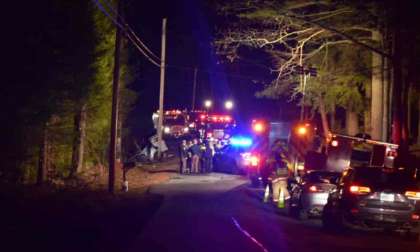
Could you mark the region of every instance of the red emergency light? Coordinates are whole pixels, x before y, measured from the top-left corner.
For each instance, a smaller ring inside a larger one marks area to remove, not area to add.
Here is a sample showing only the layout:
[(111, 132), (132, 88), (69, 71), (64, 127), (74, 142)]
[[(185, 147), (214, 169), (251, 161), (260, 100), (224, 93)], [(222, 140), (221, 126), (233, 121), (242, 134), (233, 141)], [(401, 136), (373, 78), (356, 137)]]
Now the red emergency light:
[(229, 116), (218, 115), (214, 115), (209, 117), (209, 120), (215, 122), (228, 122), (228, 123), (232, 121), (232, 118)]

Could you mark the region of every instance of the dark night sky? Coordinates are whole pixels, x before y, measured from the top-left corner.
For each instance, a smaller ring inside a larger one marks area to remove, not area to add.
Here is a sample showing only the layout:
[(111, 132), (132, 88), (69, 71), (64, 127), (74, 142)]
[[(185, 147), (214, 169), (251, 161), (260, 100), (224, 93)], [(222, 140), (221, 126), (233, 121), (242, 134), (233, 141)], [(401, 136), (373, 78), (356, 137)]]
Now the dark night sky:
[[(223, 21), (218, 18), (205, 0), (201, 1), (188, 0), (168, 1), (163, 0), (143, 1), (126, 0), (128, 4), (126, 16), (128, 22), (140, 37), (156, 54), (160, 57), (160, 40), (162, 17), (168, 17), (167, 46), (167, 64), (165, 96), (165, 108), (191, 108), (194, 67), (198, 66), (198, 84), (196, 104), (196, 108), (200, 108), (203, 100), (210, 97), (216, 105), (222, 106), (224, 100), (229, 98), (235, 101), (235, 113), (239, 121), (245, 121), (255, 117), (267, 116), (272, 117), (284, 116), (289, 117), (295, 106), (288, 103), (284, 100), (277, 101), (255, 98), (254, 93), (262, 88), (262, 84), (253, 84), (253, 79), (270, 81), (269, 70), (249, 63), (219, 64), (220, 58), (215, 54), (211, 44), (215, 30), (215, 23), (223, 25)], [(132, 61), (138, 62), (138, 77), (132, 87), (139, 92), (137, 104), (132, 114), (132, 120), (141, 120), (141, 128), (146, 127), (145, 121), (150, 121), (151, 113), (158, 108), (159, 76), (159, 68), (146, 61), (137, 51), (131, 50)], [(259, 60), (254, 57), (254, 61), (269, 66), (269, 62), (264, 62), (264, 59)]]

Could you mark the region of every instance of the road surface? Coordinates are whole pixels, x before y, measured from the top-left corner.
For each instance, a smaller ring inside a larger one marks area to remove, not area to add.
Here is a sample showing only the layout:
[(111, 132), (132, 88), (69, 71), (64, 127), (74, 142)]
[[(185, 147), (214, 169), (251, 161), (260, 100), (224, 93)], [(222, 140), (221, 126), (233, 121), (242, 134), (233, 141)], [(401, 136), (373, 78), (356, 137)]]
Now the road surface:
[(397, 235), (393, 235), (376, 232), (348, 232), (341, 234), (333, 234), (324, 232), (321, 228), (319, 221), (313, 220), (303, 222), (287, 217), (270, 204), (264, 204), (261, 199), (262, 191), (258, 189), (252, 189), (242, 177), (230, 175), (213, 173), (208, 175), (177, 176), (166, 183), (151, 188), (150, 193), (163, 197), (160, 207), (145, 225), (140, 233), (127, 244), (127, 251), (148, 251), (152, 252), (175, 251), (238, 251), (242, 252), (275, 251), (359, 251), (420, 251), (420, 242), (407, 241)]

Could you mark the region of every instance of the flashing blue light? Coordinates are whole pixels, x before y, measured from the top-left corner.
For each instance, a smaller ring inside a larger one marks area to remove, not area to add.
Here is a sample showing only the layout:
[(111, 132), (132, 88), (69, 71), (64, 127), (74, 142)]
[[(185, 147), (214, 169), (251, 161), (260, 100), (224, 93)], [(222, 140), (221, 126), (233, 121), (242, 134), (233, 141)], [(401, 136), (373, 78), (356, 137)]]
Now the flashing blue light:
[(232, 137), (231, 140), (231, 144), (234, 146), (239, 146), (248, 147), (252, 145), (252, 140), (251, 138), (241, 137)]

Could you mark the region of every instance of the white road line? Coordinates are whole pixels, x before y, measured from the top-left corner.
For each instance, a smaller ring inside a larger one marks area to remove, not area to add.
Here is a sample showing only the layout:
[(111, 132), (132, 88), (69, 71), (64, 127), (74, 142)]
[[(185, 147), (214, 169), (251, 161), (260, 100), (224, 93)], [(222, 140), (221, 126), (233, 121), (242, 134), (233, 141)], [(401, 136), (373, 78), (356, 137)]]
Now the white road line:
[(267, 252), (269, 251), (255, 238), (251, 235), (244, 229), (241, 227), (237, 220), (233, 217), (231, 217), (234, 224), (238, 229), (240, 231), (262, 249), (262, 251)]

